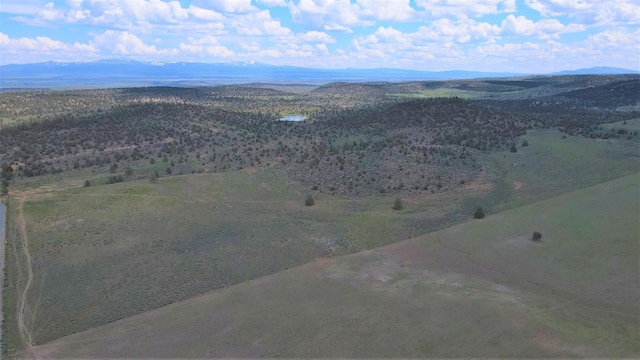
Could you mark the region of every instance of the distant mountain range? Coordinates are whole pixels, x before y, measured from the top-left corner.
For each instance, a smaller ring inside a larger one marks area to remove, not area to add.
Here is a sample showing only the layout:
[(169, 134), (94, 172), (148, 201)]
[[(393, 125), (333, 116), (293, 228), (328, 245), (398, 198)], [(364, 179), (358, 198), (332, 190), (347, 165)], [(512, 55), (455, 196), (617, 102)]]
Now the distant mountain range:
[[(444, 80), (461, 79), (518, 77), (532, 74), (479, 72), (458, 70), (435, 72), (386, 68), (366, 69), (318, 69), (288, 66), (276, 66), (260, 63), (235, 62), (231, 63), (151, 62), (141, 62), (129, 59), (107, 59), (91, 62), (51, 62), (24, 64), (0, 65), (0, 88), (83, 88), (133, 86), (155, 86), (164, 85), (185, 86), (250, 83), (254, 82), (275, 83), (302, 83), (321, 84), (334, 81), (356, 82), (377, 81)], [(616, 68), (598, 67), (594, 68), (560, 72), (549, 75), (608, 74), (640, 73), (636, 71)]]
[(575, 70), (567, 70), (554, 73), (551, 75), (605, 75), (628, 74), (640, 74), (640, 71), (637, 71), (619, 68), (609, 67), (593, 67), (591, 68), (587, 68)]

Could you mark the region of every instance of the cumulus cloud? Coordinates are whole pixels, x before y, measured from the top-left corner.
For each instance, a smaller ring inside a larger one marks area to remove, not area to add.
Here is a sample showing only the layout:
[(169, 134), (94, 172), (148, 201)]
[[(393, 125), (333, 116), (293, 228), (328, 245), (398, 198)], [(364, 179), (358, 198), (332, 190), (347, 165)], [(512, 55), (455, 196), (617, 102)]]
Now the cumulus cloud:
[(577, 12), (589, 11), (593, 9), (595, 1), (581, 0), (525, 0), (525, 4), (545, 16), (557, 16), (570, 14), (574, 14)]
[[(640, 4), (635, 0), (475, 0), (194, 0), (190, 2), (169, 0), (0, 0), (0, 11), (7, 19), (7, 29), (0, 37), (1, 63), (41, 60), (90, 60), (103, 57), (126, 56), (141, 60), (182, 60), (205, 61), (229, 60), (262, 61), (280, 64), (325, 67), (398, 67), (443, 70), (455, 68), (486, 70), (517, 70), (518, 65), (528, 68), (551, 66), (559, 67), (601, 65), (637, 68), (637, 45), (640, 41)], [(81, 25), (74, 29), (88, 29), (81, 42), (55, 40), (45, 33), (52, 27), (65, 39), (73, 38), (71, 32), (63, 32), (71, 25)], [(26, 30), (48, 36), (24, 36)], [(537, 11), (543, 18), (532, 17), (530, 9)], [(581, 32), (580, 36), (561, 36), (565, 34)], [(10, 27), (16, 21), (22, 22), (21, 26)]]
[(48, 37), (40, 36), (33, 38), (24, 37), (18, 38), (11, 38), (4, 33), (0, 33), (0, 47), (2, 50), (2, 63), (17, 63), (32, 62), (36, 59), (45, 59), (57, 61), (65, 61), (93, 59), (98, 55), (99, 51), (97, 47), (92, 44), (83, 44), (76, 42), (72, 44), (67, 44), (57, 40), (54, 40)]
[(228, 13), (245, 13), (249, 12), (258, 11), (258, 9), (251, 4), (251, 0), (194, 0), (192, 3), (197, 6), (210, 9), (221, 12)]
[(316, 31), (310, 31), (305, 33), (298, 36), (299, 40), (306, 42), (313, 42), (330, 43), (334, 43), (337, 41), (336, 40), (324, 32)]
[(179, 1), (172, 0), (167, 2), (158, 0), (113, 0), (109, 1), (93, 0), (75, 0), (66, 2), (66, 6), (57, 6), (52, 2), (47, 3), (34, 17), (22, 17), (18, 19), (30, 25), (45, 25), (78, 24), (107, 27), (112, 29), (136, 31), (152, 30), (161, 31), (174, 28), (192, 20), (203, 19), (209, 21), (223, 21), (225, 17), (212, 11), (195, 7), (183, 8)]
[(43, 8), (44, 1), (40, 0), (33, 1), (17, 0), (3, 0), (0, 4), (0, 12), (12, 14), (31, 15), (35, 14)]
[(334, 30), (345, 31), (350, 32), (352, 26), (363, 25), (371, 25), (372, 21), (366, 21), (358, 17), (358, 13), (360, 8), (357, 4), (353, 4), (348, 0), (300, 0), (297, 4), (293, 2), (289, 2), (289, 11), (294, 21), (303, 26), (310, 29), (329, 31)]
[(264, 10), (262, 11), (236, 16), (229, 20), (228, 26), (234, 29), (240, 35), (244, 35), (259, 36), (263, 35), (276, 36), (287, 36), (293, 33), (289, 28), (282, 26), (279, 20), (274, 20), (270, 15), (269, 11)]
[(409, 0), (360, 0), (356, 3), (359, 5), (358, 16), (365, 20), (376, 21), (412, 21), (419, 18), (418, 12), (411, 7)]
[(356, 26), (372, 26), (381, 21), (410, 22), (439, 19), (446, 17), (460, 18), (478, 17), (490, 14), (509, 13), (516, 11), (516, 0), (477, 0), (472, 2), (460, 0), (416, 0), (415, 2), (407, 0), (300, 0), (296, 2), (289, 2), (289, 8), (294, 20), (299, 24), (308, 28), (326, 30), (326, 31), (337, 30), (349, 32)]
[(626, 50), (636, 52), (636, 60), (637, 58), (638, 44), (640, 44), (640, 29), (636, 29), (635, 31), (629, 31), (625, 29), (615, 29), (611, 30), (606, 30), (588, 37), (588, 43), (595, 48), (604, 50), (605, 49), (609, 50), (618, 49)]
[(545, 17), (564, 16), (568, 16), (579, 19), (581, 22), (592, 25), (640, 25), (640, 4), (635, 0), (613, 0), (609, 1), (593, 0), (525, 0), (525, 5), (535, 10)]
[(156, 49), (155, 45), (147, 45), (137, 36), (125, 31), (106, 30), (105, 32), (94, 36), (93, 44), (99, 48), (112, 54), (123, 55), (166, 55), (175, 54), (175, 49), (166, 49), (160, 50)]
[(278, 6), (283, 7), (287, 5), (287, 4), (285, 0), (257, 0), (257, 3), (261, 4), (268, 7), (276, 7)]
[(234, 57), (235, 53), (219, 43), (219, 42), (214, 36), (207, 36), (200, 38), (189, 37), (187, 42), (181, 42), (179, 46), (180, 53), (187, 53), (201, 58), (205, 57), (224, 58)]
[(585, 30), (584, 25), (573, 24), (565, 25), (556, 19), (544, 19), (538, 22), (531, 21), (523, 16), (516, 16), (509, 14), (506, 19), (502, 21), (502, 32), (504, 35), (519, 36), (533, 36), (541, 38), (559, 38), (560, 34), (573, 32), (577, 32)]
[(455, 0), (416, 0), (416, 4), (422, 8), (433, 17), (450, 16), (459, 16), (476, 17), (491, 14), (496, 14), (504, 12), (514, 12), (516, 8), (515, 0), (477, 0), (473, 1)]

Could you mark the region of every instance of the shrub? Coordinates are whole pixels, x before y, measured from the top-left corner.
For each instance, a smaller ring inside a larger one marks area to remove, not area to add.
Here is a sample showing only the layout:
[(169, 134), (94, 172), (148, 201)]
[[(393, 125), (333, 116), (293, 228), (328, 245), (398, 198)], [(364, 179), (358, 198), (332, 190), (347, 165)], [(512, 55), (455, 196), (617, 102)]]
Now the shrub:
[(85, 180), (84, 185), (84, 187), (90, 187), (91, 185), (90, 181), (89, 180)]
[(305, 205), (308, 206), (313, 206), (314, 204), (314, 200), (311, 194), (308, 194), (305, 200)]
[(510, 149), (510, 152), (515, 153), (517, 152), (517, 149), (515, 144), (513, 144)]
[(523, 147), (529, 146), (528, 145), (528, 144), (527, 140), (524, 140), (522, 144), (520, 145)]
[(107, 181), (107, 184), (113, 184), (117, 183), (125, 181), (121, 174), (117, 176), (110, 176)]
[(534, 232), (533, 235), (533, 240), (538, 241), (540, 241), (542, 237), (542, 234), (538, 232)]
[(157, 182), (157, 181), (159, 177), (159, 175), (157, 171), (155, 171), (151, 174), (150, 178), (150, 182), (153, 183)]
[(396, 197), (393, 208), (395, 210), (402, 210), (403, 208), (402, 199), (401, 201), (400, 197)]
[(483, 209), (480, 207), (478, 207), (475, 212), (474, 214), (474, 218), (479, 219), (481, 219), (485, 217), (485, 213)]

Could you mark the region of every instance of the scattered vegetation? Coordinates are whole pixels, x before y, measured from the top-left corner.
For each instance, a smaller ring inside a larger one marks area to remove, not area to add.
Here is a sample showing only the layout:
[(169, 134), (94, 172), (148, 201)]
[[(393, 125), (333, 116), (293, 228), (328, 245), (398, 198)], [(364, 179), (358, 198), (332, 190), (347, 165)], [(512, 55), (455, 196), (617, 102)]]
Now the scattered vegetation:
[[(517, 138), (532, 128), (556, 128), (567, 134), (596, 138), (637, 138), (638, 131), (622, 128), (609, 131), (600, 124), (636, 118), (638, 113), (616, 110), (619, 106), (637, 104), (639, 95), (634, 90), (640, 81), (638, 76), (621, 76), (532, 78), (524, 80), (504, 80), (357, 84), (333, 83), (302, 93), (287, 92), (288, 87), (226, 86), (202, 88), (173, 88), (169, 87), (66, 91), (35, 91), (0, 93), (2, 125), (0, 129), (0, 163), (11, 165), (19, 179), (77, 171), (121, 173), (125, 181), (132, 178), (132, 168), (138, 176), (149, 176), (155, 171), (162, 171), (168, 175), (205, 172), (223, 172), (249, 167), (278, 166), (309, 189), (314, 185), (321, 192), (339, 195), (358, 196), (388, 193), (409, 195), (444, 192), (460, 186), (460, 182), (476, 178), (483, 167), (479, 158), (485, 152), (514, 149)], [(442, 98), (422, 98), (421, 93), (447, 89), (477, 94), (478, 99)], [(304, 123), (277, 122), (282, 113), (305, 113), (311, 120)], [(491, 100), (483, 99), (483, 94), (491, 94)], [(600, 97), (605, 90), (612, 96)]]

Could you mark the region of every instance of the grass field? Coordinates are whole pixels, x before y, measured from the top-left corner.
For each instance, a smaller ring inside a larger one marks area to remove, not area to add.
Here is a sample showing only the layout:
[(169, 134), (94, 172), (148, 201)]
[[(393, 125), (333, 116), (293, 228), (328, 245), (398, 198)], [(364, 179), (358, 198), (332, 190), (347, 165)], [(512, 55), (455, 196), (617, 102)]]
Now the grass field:
[[(415, 229), (403, 227), (405, 219), (437, 215), (448, 205), (443, 201), (414, 213), (392, 211), (393, 196), (353, 200), (316, 195), (316, 206), (304, 207), (304, 195), (277, 170), (256, 172), (242, 171), (219, 174), (198, 174), (161, 178), (157, 184), (141, 181), (26, 195), (23, 207), (35, 277), (27, 302), (32, 310), (33, 341), (38, 344), (216, 289), (303, 264), (316, 258), (350, 253), (402, 240), (414, 235)], [(16, 262), (10, 273), (10, 293), (22, 287), (25, 268), (18, 228), (14, 222), (10, 240)], [(10, 348), (19, 348), (20, 340), (15, 328), (9, 332)], [(10, 207), (12, 219), (18, 219), (18, 205)]]
[[(33, 265), (34, 279), (27, 296), (28, 320), (34, 344), (41, 344), (201, 294), (299, 266), (315, 259), (347, 254), (374, 248), (445, 228), (469, 219), (476, 206), (482, 206), (490, 213), (538, 201), (637, 172), (638, 168), (637, 143), (626, 139), (596, 140), (571, 137), (564, 139), (558, 131), (536, 131), (526, 134), (529, 146), (514, 153), (503, 152), (484, 155), (486, 169), (476, 181), (449, 192), (404, 198), (404, 210), (391, 210), (395, 196), (387, 195), (358, 198), (344, 198), (315, 193), (315, 207), (304, 207), (305, 191), (276, 168), (162, 177), (156, 185), (144, 180), (104, 186), (80, 187), (88, 174), (78, 172), (77, 177), (43, 179), (38, 190), (32, 184), (21, 186), (9, 206), (8, 249), (10, 257), (6, 295), (9, 349), (17, 350), (23, 345), (15, 324), (18, 291), (24, 289), (27, 270), (18, 222), (20, 199), (24, 199), (23, 212)], [(484, 247), (481, 241), (453, 241), (446, 245), (487, 262), (495, 261), (490, 255), (501, 251)], [(588, 288), (589, 284), (571, 280), (548, 285), (554, 299), (562, 287)], [(345, 267), (363, 277), (371, 265), (366, 261), (347, 261)], [(553, 322), (558, 318), (542, 305), (535, 313), (539, 322)], [(398, 268), (397, 273), (388, 275), (399, 283), (412, 279), (413, 273)], [(519, 256), (500, 258), (505, 269), (517, 268)], [(545, 227), (538, 225), (517, 236), (530, 236), (531, 231), (541, 231), (545, 237), (551, 236)], [(600, 266), (584, 273), (601, 276), (613, 270)], [(608, 289), (602, 288), (599, 293), (588, 298), (599, 306)], [(638, 225), (621, 214), (627, 225), (623, 233)], [(490, 295), (485, 311), (497, 311)], [(526, 278), (526, 267), (513, 273)], [(528, 259), (527, 266), (534, 266), (540, 258)], [(538, 272), (544, 284), (548, 269)], [(597, 253), (575, 255), (577, 261)], [(545, 254), (555, 261), (559, 255), (551, 251)], [(572, 301), (579, 295), (572, 295), (562, 301)], [(564, 248), (563, 253), (570, 258), (571, 252)], [(436, 351), (428, 354), (447, 356)], [(452, 268), (456, 274), (463, 270)], [(508, 356), (499, 352), (494, 356)], [(625, 243), (622, 250), (632, 245)]]
[[(637, 137), (631, 140), (621, 139), (598, 140), (569, 136), (563, 138), (564, 134), (554, 130), (533, 130), (522, 136), (518, 144), (517, 153), (505, 152), (492, 153), (487, 162), (493, 162), (498, 171), (504, 174), (504, 180), (513, 185), (513, 203), (507, 206), (517, 206), (534, 202), (624, 176), (640, 171), (640, 145)], [(524, 140), (528, 142), (528, 147), (520, 146)], [(638, 120), (631, 120), (628, 126), (632, 126)]]
[[(639, 355), (638, 302), (638, 242), (637, 221), (640, 216), (638, 204), (640, 174), (635, 174), (541, 202), (471, 221), (420, 237), (376, 249), (332, 259), (320, 259), (308, 264), (213, 292), (84, 332), (65, 337), (36, 348), (37, 355), (63, 358), (104, 357), (377, 357), (631, 357)], [(531, 241), (533, 230), (544, 234), (541, 242)]]

